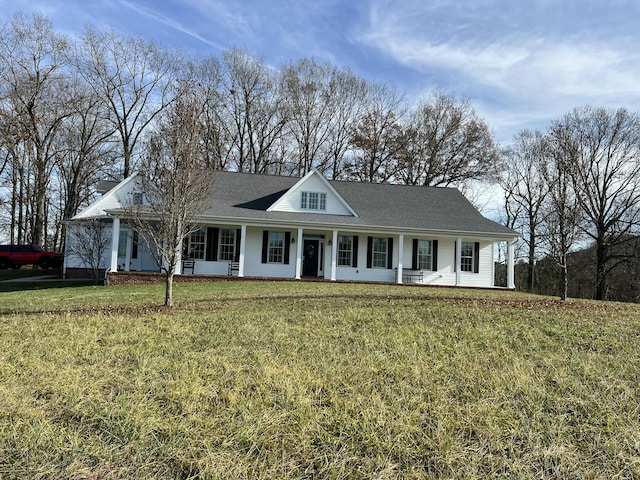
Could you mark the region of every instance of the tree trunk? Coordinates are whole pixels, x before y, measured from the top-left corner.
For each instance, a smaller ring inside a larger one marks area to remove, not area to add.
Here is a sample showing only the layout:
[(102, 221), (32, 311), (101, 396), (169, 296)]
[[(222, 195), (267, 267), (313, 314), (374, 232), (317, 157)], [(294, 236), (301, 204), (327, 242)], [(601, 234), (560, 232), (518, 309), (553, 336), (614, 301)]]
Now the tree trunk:
[(560, 298), (562, 301), (566, 301), (568, 297), (568, 279), (566, 259), (566, 255), (564, 255), (563, 261), (561, 266), (560, 279)]
[(535, 289), (535, 235), (532, 231), (529, 236), (529, 241), (528, 264), (528, 272), (527, 270), (528, 278), (528, 286), (527, 291), (530, 293), (534, 293)]
[(164, 305), (167, 307), (172, 307), (172, 295), (173, 281), (174, 273), (173, 268), (170, 268), (166, 275), (165, 296), (165, 301)]
[(606, 300), (607, 289), (606, 266), (608, 255), (608, 246), (603, 238), (598, 240), (596, 256), (597, 256), (596, 285), (595, 300)]

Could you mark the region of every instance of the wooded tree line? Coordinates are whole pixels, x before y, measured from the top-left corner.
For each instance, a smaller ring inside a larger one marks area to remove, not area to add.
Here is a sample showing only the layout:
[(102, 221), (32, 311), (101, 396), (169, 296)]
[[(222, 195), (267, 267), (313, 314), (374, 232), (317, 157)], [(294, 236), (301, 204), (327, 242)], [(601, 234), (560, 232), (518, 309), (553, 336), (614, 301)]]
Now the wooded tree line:
[[(567, 285), (567, 255), (589, 239), (597, 246), (595, 296), (605, 299), (611, 272), (623, 259), (615, 246), (636, 235), (639, 218), (638, 116), (624, 110), (612, 111), (587, 107), (575, 110), (552, 124), (546, 132), (521, 132), (507, 150), (498, 149), (488, 125), (476, 113), (470, 103), (440, 90), (410, 106), (392, 85), (368, 82), (347, 70), (306, 57), (275, 68), (247, 51), (232, 49), (215, 56), (199, 57), (140, 38), (89, 26), (76, 39), (57, 33), (48, 17), (17, 15), (0, 26), (0, 234), (10, 243), (34, 243), (60, 250), (64, 248), (64, 222), (95, 197), (95, 185), (99, 179), (122, 179), (138, 168), (151, 176), (161, 175), (160, 166), (177, 164), (158, 157), (181, 151), (179, 132), (191, 124), (188, 148), (196, 154), (198, 166), (209, 169), (300, 176), (315, 168), (331, 179), (467, 188), (478, 181), (503, 187), (505, 194), (505, 223), (524, 234), (526, 277), (518, 286), (523, 290), (538, 291), (541, 284), (536, 264), (549, 257), (560, 267), (561, 285)], [(193, 105), (187, 116), (183, 105)]]
[(183, 94), (199, 99), (200, 164), (207, 168), (282, 175), (303, 175), (315, 167), (329, 178), (429, 185), (462, 185), (465, 180), (486, 178), (499, 157), (488, 127), (467, 103), (440, 91), (409, 110), (404, 104), (402, 95), (389, 85), (369, 83), (346, 70), (305, 58), (275, 69), (245, 51), (232, 49), (219, 56), (195, 57), (142, 38), (127, 36), (113, 30), (99, 31), (89, 26), (79, 38), (71, 39), (55, 31), (50, 21), (44, 16), (17, 16), (0, 27), (0, 136), (3, 230), (11, 243), (36, 243), (59, 249), (63, 247), (63, 220), (72, 217), (92, 196), (97, 179), (120, 179), (143, 166), (145, 156), (153, 153), (154, 134)]
[(550, 280), (557, 282), (554, 289), (563, 299), (568, 296), (572, 278), (571, 291), (602, 300), (620, 296), (620, 284), (636, 285), (635, 293), (625, 294), (625, 299), (639, 301), (638, 275), (638, 255), (637, 242), (640, 223), (640, 117), (625, 109), (610, 110), (602, 108), (580, 107), (551, 123), (547, 131), (523, 131), (515, 137), (511, 148), (507, 151), (499, 181), (505, 192), (505, 207), (507, 224), (524, 234), (526, 275), (522, 276), (521, 289), (534, 292), (549, 293)]

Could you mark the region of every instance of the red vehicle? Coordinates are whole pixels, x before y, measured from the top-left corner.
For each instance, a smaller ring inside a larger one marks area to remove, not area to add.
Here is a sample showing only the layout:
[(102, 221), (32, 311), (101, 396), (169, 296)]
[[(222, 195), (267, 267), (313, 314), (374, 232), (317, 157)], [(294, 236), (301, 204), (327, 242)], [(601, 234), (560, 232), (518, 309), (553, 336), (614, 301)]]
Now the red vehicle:
[(0, 245), (0, 269), (6, 269), (10, 267), (18, 270), (22, 265), (36, 265), (44, 269), (53, 268), (57, 268), (62, 265), (63, 255), (58, 253), (44, 250), (40, 246), (32, 245)]

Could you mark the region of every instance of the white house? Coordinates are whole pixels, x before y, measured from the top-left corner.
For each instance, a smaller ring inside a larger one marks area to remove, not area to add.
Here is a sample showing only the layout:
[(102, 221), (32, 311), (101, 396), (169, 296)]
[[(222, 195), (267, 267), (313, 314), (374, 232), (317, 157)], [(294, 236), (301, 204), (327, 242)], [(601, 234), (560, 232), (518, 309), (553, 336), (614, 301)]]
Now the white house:
[[(225, 275), (231, 273), (240, 277), (286, 278), (297, 279), (308, 277), (345, 281), (390, 282), (456, 286), (494, 287), (494, 262), (496, 243), (506, 241), (508, 248), (508, 288), (514, 288), (514, 266), (513, 245), (519, 234), (482, 216), (457, 189), (336, 181), (330, 181), (314, 170), (302, 178), (223, 172), (217, 174), (208, 207), (198, 218), (184, 248), (184, 258), (193, 259), (193, 268), (184, 274)], [(112, 188), (93, 204), (76, 216), (71, 222), (95, 217), (109, 223), (112, 245), (101, 261), (104, 269), (132, 271), (159, 271), (158, 267), (134, 230), (128, 225), (123, 206), (145, 201), (140, 178), (135, 174)], [(85, 266), (74, 256), (65, 256), (65, 273)]]

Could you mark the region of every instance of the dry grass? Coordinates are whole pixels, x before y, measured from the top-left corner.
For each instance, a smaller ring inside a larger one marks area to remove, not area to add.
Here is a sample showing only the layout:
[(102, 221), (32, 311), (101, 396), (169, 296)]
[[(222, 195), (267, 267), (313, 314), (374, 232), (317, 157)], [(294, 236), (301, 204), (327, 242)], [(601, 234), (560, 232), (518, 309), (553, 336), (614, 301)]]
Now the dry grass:
[(568, 304), (513, 293), (332, 284), (231, 282), (176, 286), (177, 307), (171, 310), (156, 307), (163, 299), (162, 286), (63, 289), (4, 293), (0, 314), (0, 478), (253, 478), (399, 478), (640, 478), (640, 309), (633, 305), (572, 302)]

